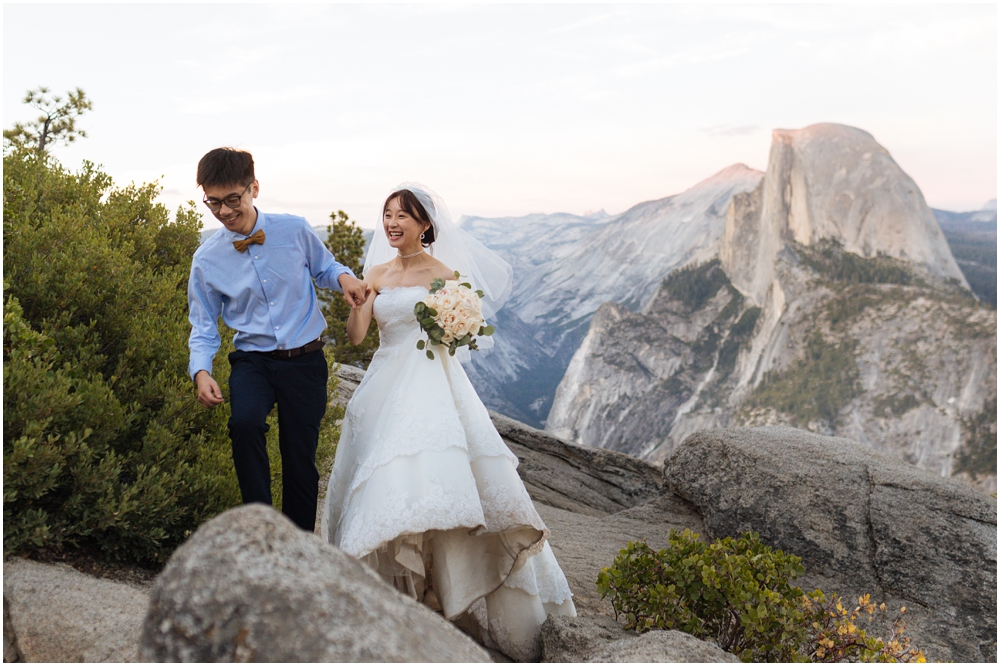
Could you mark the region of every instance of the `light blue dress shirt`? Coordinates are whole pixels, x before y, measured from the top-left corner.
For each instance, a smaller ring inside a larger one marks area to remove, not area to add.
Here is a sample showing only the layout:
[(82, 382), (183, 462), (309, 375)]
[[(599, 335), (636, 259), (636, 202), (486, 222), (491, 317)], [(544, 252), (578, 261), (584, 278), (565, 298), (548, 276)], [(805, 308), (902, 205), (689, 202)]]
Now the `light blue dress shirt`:
[(213, 359), (221, 344), (218, 326), (220, 313), (225, 324), (236, 331), (234, 345), (240, 351), (268, 351), (297, 348), (317, 339), (327, 326), (312, 282), (321, 287), (342, 291), (337, 279), (344, 273), (353, 274), (348, 268), (338, 263), (304, 218), (290, 215), (257, 213), (253, 232), (264, 230), (265, 244), (252, 244), (244, 254), (234, 249), (233, 242), (247, 237), (224, 228), (212, 235), (194, 254), (188, 288), (189, 318), (191, 324), (189, 373), (192, 378), (202, 369), (212, 373)]

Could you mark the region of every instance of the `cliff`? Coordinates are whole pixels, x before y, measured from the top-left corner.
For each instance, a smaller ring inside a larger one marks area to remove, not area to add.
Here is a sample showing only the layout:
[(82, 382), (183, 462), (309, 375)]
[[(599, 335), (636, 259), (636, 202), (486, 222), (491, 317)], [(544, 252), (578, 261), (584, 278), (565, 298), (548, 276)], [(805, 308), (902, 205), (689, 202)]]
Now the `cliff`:
[(764, 175), (739, 163), (725, 169), (680, 194), (658, 200), (641, 203), (614, 217), (601, 214), (585, 217), (561, 214), (498, 219), (464, 218), (463, 227), (512, 264), (516, 277), (514, 294), (496, 319), (495, 349), (491, 354), (477, 355), (468, 371), (487, 406), (539, 427), (546, 419), (555, 389), (586, 331), (594, 312), (606, 301), (618, 301), (636, 309), (649, 301), (662, 278), (710, 247), (722, 236), (730, 201), (736, 194), (753, 190)]
[(754, 191), (733, 196), (716, 258), (670, 274), (640, 313), (610, 302), (601, 306), (557, 390), (546, 428), (555, 434), (589, 445), (614, 449), (656, 461), (665, 459), (688, 434), (712, 426), (785, 424), (852, 439), (940, 475), (958, 475), (994, 491), (996, 475), (996, 311), (974, 300), (920, 191), (866, 132), (835, 125), (818, 125), (796, 132), (776, 131), (766, 177)]

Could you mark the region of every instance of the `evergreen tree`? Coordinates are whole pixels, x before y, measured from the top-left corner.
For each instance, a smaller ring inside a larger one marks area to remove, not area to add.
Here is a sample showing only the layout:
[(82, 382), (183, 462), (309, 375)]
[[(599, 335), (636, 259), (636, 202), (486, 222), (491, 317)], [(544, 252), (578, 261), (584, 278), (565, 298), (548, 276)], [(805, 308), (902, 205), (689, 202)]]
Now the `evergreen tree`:
[(16, 123), (11, 130), (3, 130), (3, 136), (8, 147), (31, 146), (39, 154), (45, 153), (48, 145), (53, 142), (71, 143), (78, 137), (86, 137), (85, 131), (76, 127), (76, 119), (85, 112), (92, 109), (92, 103), (81, 88), (69, 92), (66, 99), (57, 95), (50, 95), (50, 90), (43, 86), (36, 90), (28, 91), (23, 102), (39, 110), (41, 114), (37, 119), (26, 124)]
[[(322, 311), (327, 321), (328, 327), (324, 337), (332, 347), (334, 357), (338, 362), (366, 369), (379, 343), (377, 326), (373, 318), (365, 339), (358, 346), (351, 345), (347, 338), (347, 323), (351, 309), (340, 294), (329, 290), (320, 290), (320, 297), (323, 302)], [(359, 277), (362, 272), (362, 261), (366, 248), (364, 232), (342, 209), (330, 214), (331, 223), (328, 227), (326, 245), (338, 262), (348, 267)]]

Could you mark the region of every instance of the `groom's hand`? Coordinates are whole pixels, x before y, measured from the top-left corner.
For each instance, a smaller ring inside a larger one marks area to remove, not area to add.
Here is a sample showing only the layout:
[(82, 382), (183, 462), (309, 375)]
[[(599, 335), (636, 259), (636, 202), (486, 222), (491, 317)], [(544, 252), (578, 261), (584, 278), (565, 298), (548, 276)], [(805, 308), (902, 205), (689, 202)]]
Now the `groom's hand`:
[(370, 290), (364, 282), (346, 273), (338, 277), (338, 281), (342, 289), (345, 301), (353, 308), (363, 305), (366, 301)]
[(211, 408), (223, 402), (223, 398), (219, 386), (207, 371), (201, 370), (196, 374), (195, 379), (197, 390), (197, 399), (205, 408)]

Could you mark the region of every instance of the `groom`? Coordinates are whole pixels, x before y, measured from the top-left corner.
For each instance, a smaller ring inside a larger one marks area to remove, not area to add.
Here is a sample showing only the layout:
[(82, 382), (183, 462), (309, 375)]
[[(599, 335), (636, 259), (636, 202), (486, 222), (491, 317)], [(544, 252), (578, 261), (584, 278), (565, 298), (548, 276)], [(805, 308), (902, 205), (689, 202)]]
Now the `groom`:
[(208, 409), (223, 402), (221, 390), (212, 376), (213, 359), (220, 346), (218, 316), (235, 331), (235, 351), (229, 354), (231, 418), (229, 424), (233, 460), (244, 503), (256, 502), (271, 503), (269, 460), (266, 449), (267, 416), (277, 402), (280, 447), (283, 475), (283, 512), (303, 530), (314, 530), (319, 479), (315, 459), (320, 423), (326, 409), (328, 370), (320, 337), (326, 326), (313, 284), (341, 291), (352, 308), (366, 302), (366, 286), (331, 255), (303, 217), (261, 212), (252, 204), (259, 192), (251, 153), (230, 148), (219, 148), (206, 153), (197, 166), (197, 183), (204, 192), (203, 201), (225, 228), (212, 235), (194, 254), (188, 286), (189, 318), (191, 324), (189, 373), (196, 384), (198, 401)]

